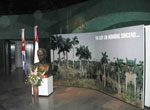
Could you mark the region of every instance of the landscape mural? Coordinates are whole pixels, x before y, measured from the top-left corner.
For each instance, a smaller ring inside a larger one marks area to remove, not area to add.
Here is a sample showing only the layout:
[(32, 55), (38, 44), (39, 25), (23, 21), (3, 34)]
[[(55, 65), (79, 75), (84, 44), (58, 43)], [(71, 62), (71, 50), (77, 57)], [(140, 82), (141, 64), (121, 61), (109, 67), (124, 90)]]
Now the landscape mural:
[(144, 49), (143, 25), (138, 25), (140, 26), (135, 26), (117, 29), (99, 32), (84, 33), (72, 34), (56, 34), (51, 36), (50, 39), (51, 55), (52, 67), (54, 75), (54, 84), (58, 86), (69, 86), (87, 88), (94, 89), (105, 93), (124, 101), (132, 104), (139, 107), (142, 107), (143, 97), (143, 81), (144, 77), (143, 73), (144, 61), (144, 52), (143, 47)]

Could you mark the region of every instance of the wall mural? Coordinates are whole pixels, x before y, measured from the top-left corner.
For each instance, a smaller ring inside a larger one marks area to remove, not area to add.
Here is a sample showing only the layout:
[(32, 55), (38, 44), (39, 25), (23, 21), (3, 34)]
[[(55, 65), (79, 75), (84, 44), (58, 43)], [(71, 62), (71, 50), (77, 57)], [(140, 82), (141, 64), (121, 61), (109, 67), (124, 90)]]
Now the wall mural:
[(50, 40), (51, 46), (51, 58), (53, 67), (53, 71), (56, 75), (54, 77), (54, 84), (60, 86), (69, 86), (89, 88), (98, 90), (110, 95), (111, 95), (124, 101), (130, 103), (139, 107), (142, 107), (143, 93), (143, 77), (144, 55), (144, 49), (143, 51), (144, 43), (143, 45), (144, 39), (144, 29), (143, 25), (138, 25), (140, 26), (135, 26), (117, 29), (99, 32), (88, 33), (70, 34), (65, 34), (53, 35)]

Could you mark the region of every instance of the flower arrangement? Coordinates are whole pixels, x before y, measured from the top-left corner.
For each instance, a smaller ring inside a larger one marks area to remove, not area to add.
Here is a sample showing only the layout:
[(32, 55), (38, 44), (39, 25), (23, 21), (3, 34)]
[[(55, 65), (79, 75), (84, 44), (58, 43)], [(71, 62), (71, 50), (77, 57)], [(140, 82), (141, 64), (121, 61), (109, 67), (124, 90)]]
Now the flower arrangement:
[(27, 84), (29, 84), (33, 86), (40, 86), (41, 85), (43, 73), (38, 71), (36, 67), (34, 71), (34, 69), (28, 74), (27, 79)]

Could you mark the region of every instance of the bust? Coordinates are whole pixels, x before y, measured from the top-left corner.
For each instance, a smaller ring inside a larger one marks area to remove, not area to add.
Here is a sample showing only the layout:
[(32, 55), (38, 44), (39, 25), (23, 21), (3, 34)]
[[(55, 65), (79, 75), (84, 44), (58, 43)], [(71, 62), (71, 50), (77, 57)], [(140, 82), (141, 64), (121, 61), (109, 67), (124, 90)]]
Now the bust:
[(38, 52), (37, 53), (39, 59), (39, 63), (36, 63), (34, 66), (35, 69), (37, 66), (38, 71), (43, 72), (41, 73), (45, 72), (44, 75), (50, 74), (50, 67), (48, 63), (46, 61), (47, 54), (45, 49), (43, 48), (39, 48)]

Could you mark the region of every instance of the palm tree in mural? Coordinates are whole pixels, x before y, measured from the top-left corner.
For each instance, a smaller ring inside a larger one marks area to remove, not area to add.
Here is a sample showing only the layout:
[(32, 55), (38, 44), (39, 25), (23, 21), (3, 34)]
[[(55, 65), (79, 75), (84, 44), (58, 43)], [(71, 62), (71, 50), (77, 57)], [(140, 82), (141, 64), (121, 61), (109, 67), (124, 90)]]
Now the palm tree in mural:
[(88, 62), (89, 64), (89, 59), (91, 59), (92, 58), (91, 53), (88, 48), (88, 46), (86, 46), (85, 48), (85, 52), (84, 55), (85, 53), (85, 58)]
[(102, 53), (104, 52), (100, 53), (102, 54), (101, 63), (103, 64), (104, 72), (103, 76), (104, 84), (104, 89), (106, 86), (106, 72), (105, 69), (106, 71), (106, 66), (108, 63), (108, 58), (107, 60), (108, 56), (106, 52)]
[(53, 51), (53, 63), (55, 59), (54, 51), (57, 49), (57, 34), (56, 36), (52, 35), (50, 38), (50, 47)]
[(73, 69), (74, 67), (74, 46), (78, 44), (79, 44), (79, 41), (76, 35), (74, 38), (73, 36), (72, 43), (73, 47), (72, 45), (73, 51)]
[(122, 72), (123, 66), (123, 59), (118, 59), (117, 57), (117, 60), (115, 62), (117, 68), (116, 69), (117, 76), (118, 84), (117, 86), (118, 90), (119, 95), (121, 92), (121, 80), (123, 80), (124, 76), (125, 78), (123, 71)]
[(66, 53), (66, 65), (68, 68), (68, 52), (70, 52), (70, 50), (72, 47), (72, 42), (70, 38), (64, 38), (64, 49)]
[(60, 55), (62, 51), (63, 54), (65, 59), (65, 51), (64, 44), (65, 42), (63, 37), (62, 36), (58, 36), (57, 39), (57, 43), (58, 51), (59, 59), (58, 57), (59, 63), (58, 62), (59, 66), (61, 61)]
[[(57, 39), (57, 43), (59, 58), (59, 64), (60, 62), (60, 54), (63, 53), (63, 58), (65, 62), (66, 59), (66, 65), (68, 68), (68, 52), (70, 52), (70, 50), (73, 46), (74, 45), (77, 43), (77, 39), (75, 38), (73, 38), (72, 42), (70, 38), (63, 38), (62, 36), (58, 36)], [(66, 54), (66, 58), (65, 60), (65, 56)]]
[(82, 63), (81, 65), (81, 59), (83, 59), (84, 58), (82, 54), (84, 49), (83, 50), (84, 47), (80, 45), (80, 47), (76, 47), (76, 56), (78, 56), (80, 61), (80, 69), (81, 71), (81, 67)]
[[(135, 83), (137, 83), (136, 79), (137, 81), (136, 76), (137, 78), (136, 69), (137, 67), (136, 62), (136, 58), (133, 60), (129, 60), (127, 57), (126, 59), (126, 63), (128, 70), (129, 71), (126, 71), (125, 75), (126, 73), (126, 92), (128, 88), (128, 83), (132, 82), (134, 86), (134, 95), (136, 95), (136, 90), (137, 86), (136, 88), (137, 84)], [(128, 78), (131, 77), (133, 78)], [(131, 81), (131, 79), (132, 79), (132, 80)]]
[(142, 94), (143, 90), (142, 92), (143, 82), (143, 61), (141, 61), (140, 61), (138, 66), (137, 64), (137, 69), (136, 73), (137, 77), (136, 79), (137, 83), (137, 90), (139, 88), (140, 91), (139, 92), (141, 95), (138, 94), (138, 97), (136, 98), (141, 99), (143, 98), (141, 97), (143, 93)]
[(88, 46), (83, 46), (85, 45), (81, 46), (80, 44), (80, 47), (76, 47), (77, 50), (76, 55), (77, 56), (79, 57), (80, 63), (80, 68), (83, 74), (84, 71), (83, 70), (82, 60), (88, 60), (92, 58), (91, 56), (91, 52), (89, 51)]

